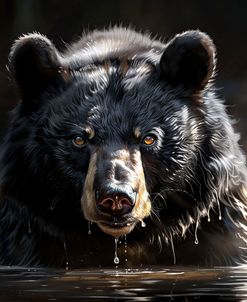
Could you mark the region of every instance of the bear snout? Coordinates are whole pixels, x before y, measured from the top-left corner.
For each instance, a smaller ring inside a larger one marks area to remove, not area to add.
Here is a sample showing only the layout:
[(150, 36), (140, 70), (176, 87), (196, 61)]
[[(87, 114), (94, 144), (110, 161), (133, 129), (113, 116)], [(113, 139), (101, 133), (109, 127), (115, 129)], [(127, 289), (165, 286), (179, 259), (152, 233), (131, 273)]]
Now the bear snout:
[(140, 150), (134, 150), (130, 151), (126, 149), (111, 150), (107, 152), (105, 146), (103, 150), (97, 150), (91, 157), (86, 179), (84, 185), (83, 195), (81, 200), (82, 204), (82, 208), (84, 216), (87, 220), (95, 222), (104, 232), (113, 236), (118, 237), (128, 233), (132, 231), (137, 222), (150, 215), (151, 209), (151, 204), (146, 187), (145, 178), (141, 158)]
[(117, 186), (117, 188), (114, 186), (110, 186), (107, 188), (101, 188), (100, 190), (96, 190), (96, 206), (99, 211), (105, 214), (108, 214), (114, 216), (118, 216), (126, 214), (129, 214), (132, 210), (135, 204), (136, 198), (137, 193), (128, 185)]

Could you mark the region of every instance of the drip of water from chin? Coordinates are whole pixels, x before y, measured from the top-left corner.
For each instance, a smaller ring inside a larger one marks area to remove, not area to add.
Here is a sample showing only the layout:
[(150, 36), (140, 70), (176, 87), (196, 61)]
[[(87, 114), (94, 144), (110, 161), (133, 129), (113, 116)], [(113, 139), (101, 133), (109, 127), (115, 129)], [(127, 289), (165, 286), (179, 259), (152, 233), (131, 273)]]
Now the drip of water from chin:
[(119, 264), (118, 249), (118, 244), (119, 238), (115, 238), (115, 248), (114, 257), (114, 261), (113, 261), (116, 266), (116, 269), (118, 264)]
[(124, 235), (124, 254), (125, 258), (126, 272), (127, 272), (128, 257), (127, 250), (127, 235)]

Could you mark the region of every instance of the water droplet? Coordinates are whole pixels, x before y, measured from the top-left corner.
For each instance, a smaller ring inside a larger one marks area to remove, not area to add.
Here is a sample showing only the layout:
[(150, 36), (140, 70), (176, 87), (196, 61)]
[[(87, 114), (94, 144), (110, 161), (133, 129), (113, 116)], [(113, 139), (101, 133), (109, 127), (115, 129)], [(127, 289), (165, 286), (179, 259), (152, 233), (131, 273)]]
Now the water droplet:
[(115, 238), (115, 251), (114, 264), (119, 264), (118, 251), (118, 238)]
[(195, 232), (194, 237), (195, 235), (195, 241), (194, 242), (196, 245), (200, 243), (199, 242), (198, 239), (197, 234), (199, 223), (199, 219), (197, 219), (195, 228)]
[(145, 222), (142, 220), (141, 221), (141, 227), (145, 228), (146, 226)]
[(218, 218), (220, 220), (222, 220), (222, 217), (220, 203), (218, 199), (217, 198), (217, 203), (219, 215)]
[(49, 210), (50, 208), (50, 211), (53, 211), (58, 201), (55, 197), (54, 201), (53, 199), (51, 203)]
[(125, 262), (127, 266), (127, 260), (128, 262), (127, 255), (127, 235), (124, 235), (124, 248)]
[(66, 263), (66, 270), (69, 270), (69, 264), (67, 260)]
[(210, 209), (209, 209), (207, 214), (208, 218), (207, 221), (210, 222), (211, 221), (210, 216)]
[(89, 220), (88, 225), (88, 234), (91, 235), (92, 234), (91, 229), (91, 222)]

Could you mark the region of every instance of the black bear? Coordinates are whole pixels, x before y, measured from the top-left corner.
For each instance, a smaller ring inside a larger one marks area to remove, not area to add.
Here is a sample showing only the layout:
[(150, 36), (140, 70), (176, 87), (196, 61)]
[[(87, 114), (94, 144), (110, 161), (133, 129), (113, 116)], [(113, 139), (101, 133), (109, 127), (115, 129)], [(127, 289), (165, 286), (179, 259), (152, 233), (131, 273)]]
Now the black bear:
[(238, 264), (246, 261), (247, 173), (244, 156), (238, 144), (239, 135), (235, 133), (222, 101), (214, 93), (213, 79), (215, 70), (215, 47), (209, 36), (199, 31), (187, 31), (177, 35), (166, 44), (129, 29), (115, 27), (108, 30), (92, 32), (70, 46), (63, 52), (59, 52), (48, 38), (36, 33), (23, 36), (14, 43), (9, 58), (9, 69), (19, 89), (21, 101), (13, 111), (10, 125), (1, 147), (0, 169), (1, 187), (0, 216), (0, 264), (6, 265), (44, 266), (64, 267), (68, 261), (70, 267), (101, 266), (113, 266), (114, 248), (114, 238), (126, 237), (117, 247), (121, 265), (127, 245), (127, 265), (200, 265), (205, 266)]

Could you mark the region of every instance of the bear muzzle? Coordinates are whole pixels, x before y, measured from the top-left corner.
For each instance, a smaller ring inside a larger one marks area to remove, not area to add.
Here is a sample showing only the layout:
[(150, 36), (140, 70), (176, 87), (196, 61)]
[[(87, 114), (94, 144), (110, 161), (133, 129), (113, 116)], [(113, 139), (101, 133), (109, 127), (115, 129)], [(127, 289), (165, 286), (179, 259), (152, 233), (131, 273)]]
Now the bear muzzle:
[(109, 152), (105, 150), (95, 153), (91, 156), (87, 176), (84, 185), (82, 200), (82, 207), (84, 216), (87, 220), (95, 222), (100, 227), (102, 231), (112, 236), (117, 237), (130, 233), (138, 222), (150, 215), (151, 209), (151, 204), (146, 187), (144, 173), (140, 153), (138, 150), (129, 151), (128, 149), (120, 149)]

